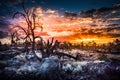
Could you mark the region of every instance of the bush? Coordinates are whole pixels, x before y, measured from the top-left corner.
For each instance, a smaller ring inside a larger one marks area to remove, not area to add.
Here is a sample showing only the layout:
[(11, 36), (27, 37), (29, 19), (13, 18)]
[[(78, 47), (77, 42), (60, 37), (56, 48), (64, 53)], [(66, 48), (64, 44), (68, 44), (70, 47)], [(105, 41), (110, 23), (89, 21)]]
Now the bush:
[(101, 54), (98, 55), (98, 59), (102, 60), (106, 60), (107, 59), (107, 55), (101, 53)]
[(0, 51), (4, 51), (9, 50), (9, 46), (5, 44), (4, 45), (0, 44)]

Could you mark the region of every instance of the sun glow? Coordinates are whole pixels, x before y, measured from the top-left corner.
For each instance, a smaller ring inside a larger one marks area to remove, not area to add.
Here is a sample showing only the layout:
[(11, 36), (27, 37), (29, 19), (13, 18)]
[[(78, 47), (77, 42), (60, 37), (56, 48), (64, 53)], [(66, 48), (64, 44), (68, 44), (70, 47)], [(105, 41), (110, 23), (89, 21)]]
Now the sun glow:
[[(47, 9), (49, 10), (42, 10), (42, 8), (36, 8), (37, 21), (39, 21), (36, 23), (42, 25), (43, 28), (43, 32), (41, 32), (41, 28), (36, 28), (35, 33), (37, 36), (50, 37), (48, 38), (53, 37), (54, 37), (54, 38), (59, 40), (60, 41), (68, 41), (73, 43), (86, 42), (94, 41), (98, 43), (106, 43), (111, 41), (115, 38), (107, 37), (109, 36), (108, 33), (103, 29), (107, 27), (105, 26), (109, 24), (110, 23), (104, 22), (103, 24), (102, 19), (93, 19), (89, 17), (85, 18), (78, 17), (72, 20), (60, 14), (55, 10)], [(27, 25), (24, 19), (20, 17), (13, 20), (10, 20), (10, 22), (14, 24), (18, 24), (24, 27), (24, 28), (28, 26)], [(22, 32), (18, 30), (18, 32), (19, 32), (23, 33)]]
[(110, 42), (116, 39), (112, 38), (107, 38), (103, 37), (105, 38), (88, 38), (78, 39), (72, 40), (69, 42), (74, 43), (79, 43), (84, 42), (85, 43), (94, 42), (98, 44), (101, 44)]
[(99, 39), (97, 38), (86, 38), (88, 39), (83, 39), (80, 41), (86, 42), (93, 41), (97, 41)]
[(93, 41), (98, 42), (96, 41), (100, 39), (97, 38), (86, 38), (82, 39), (77, 39), (70, 42), (75, 43), (85, 42), (85, 43)]

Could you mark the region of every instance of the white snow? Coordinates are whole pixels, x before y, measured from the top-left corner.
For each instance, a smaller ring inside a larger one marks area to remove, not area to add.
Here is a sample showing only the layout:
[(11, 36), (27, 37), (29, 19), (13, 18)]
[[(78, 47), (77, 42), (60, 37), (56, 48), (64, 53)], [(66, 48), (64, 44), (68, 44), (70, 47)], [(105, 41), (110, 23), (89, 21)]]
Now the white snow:
[(73, 71), (76, 72), (82, 72), (83, 71), (82, 66), (78, 65), (77, 64), (76, 69), (75, 67)]
[(73, 70), (72, 66), (70, 65), (72, 64), (67, 63), (69, 64), (64, 64), (62, 68), (62, 69), (66, 71), (69, 70)]
[[(26, 59), (25, 57), (26, 57), (25, 53), (21, 53), (21, 54), (16, 56), (13, 58), (7, 61), (9, 62), (13, 65), (12, 66), (6, 67), (5, 70), (10, 71), (14, 71), (18, 74), (20, 74), (30, 72), (34, 72), (42, 70), (42, 71), (46, 71), (46, 69), (52, 67), (54, 65), (54, 66), (57, 64), (53, 64), (50, 66), (49, 67), (50, 63), (49, 59), (50, 61), (50, 59), (59, 59), (55, 56), (52, 56), (48, 58), (45, 59), (48, 59), (48, 60), (45, 60), (47, 61), (41, 65), (40, 61), (39, 63), (35, 58), (34, 60), (34, 56), (31, 52), (27, 55), (29, 58), (29, 60)], [(104, 62), (106, 61), (95, 60), (91, 60), (79, 61), (73, 61), (73, 60), (71, 61), (67, 60), (63, 63), (62, 68), (63, 71), (67, 71), (69, 70), (75, 73), (81, 72), (85, 72), (84, 69), (84, 68), (89, 70), (89, 72), (95, 72), (101, 73), (105, 72), (103, 71), (105, 67), (105, 66), (108, 64)], [(69, 51), (70, 53), (75, 55), (75, 53), (79, 53), (81, 54), (88, 55), (87, 51), (82, 51), (77, 49), (75, 50)], [(42, 57), (41, 52), (37, 51), (35, 51), (36, 55), (40, 57)], [(120, 69), (120, 68), (116, 68), (119, 69)], [(17, 67), (18, 66), (20, 67)]]
[(17, 73), (24, 72), (33, 72), (37, 70), (34, 66), (31, 65), (31, 66), (27, 64), (26, 64), (22, 66), (16, 71)]
[(35, 52), (38, 57), (41, 58), (42, 58), (42, 56), (41, 52), (36, 50)]

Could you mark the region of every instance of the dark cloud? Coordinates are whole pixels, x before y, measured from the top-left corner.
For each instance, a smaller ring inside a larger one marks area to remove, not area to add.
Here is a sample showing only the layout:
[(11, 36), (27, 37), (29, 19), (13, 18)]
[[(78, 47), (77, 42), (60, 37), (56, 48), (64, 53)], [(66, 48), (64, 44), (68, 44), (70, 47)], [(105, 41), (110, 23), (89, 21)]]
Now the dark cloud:
[[(120, 38), (120, 33), (119, 33), (120, 31), (120, 27), (112, 27), (108, 28), (105, 28), (93, 30), (90, 30), (89, 33), (90, 35), (103, 36), (109, 36), (111, 38)], [(114, 33), (114, 31), (115, 31), (115, 32)]]
[(120, 27), (115, 27), (111, 28), (106, 28), (105, 31), (108, 32), (116, 30), (116, 31), (120, 31)]
[(108, 27), (108, 28), (94, 29), (83, 29), (83, 31), (81, 33), (77, 32), (78, 33), (80, 34), (78, 35), (89, 35), (98, 37), (107, 36), (108, 38), (108, 36), (112, 38), (115, 38), (120, 37), (120, 32), (119, 34), (120, 30), (120, 27)]
[[(100, 17), (104, 17), (108, 15), (111, 15), (113, 10), (115, 12), (116, 10), (116, 12), (120, 10), (120, 5), (116, 5), (118, 6), (108, 7), (110, 8), (104, 7), (96, 9), (94, 9), (83, 11), (79, 14), (84, 16), (82, 17), (95, 17), (93, 16), (97, 17), (96, 16), (99, 18)], [(120, 15), (120, 14), (119, 13), (119, 15)]]
[(108, 24), (107, 26), (111, 27), (112, 26), (120, 26), (119, 24)]
[(9, 22), (4, 20), (0, 20), (0, 29), (3, 29), (8, 28)]
[(0, 3), (3, 5), (15, 5), (21, 3), (22, 1), (26, 1), (24, 0), (0, 0)]
[(74, 12), (65, 12), (64, 15), (66, 18), (70, 18), (71, 19), (76, 18), (78, 14)]
[(8, 37), (8, 33), (6, 32), (0, 31), (0, 39)]
[(120, 38), (120, 34), (113, 33), (111, 34), (106, 34), (108, 35), (112, 38)]

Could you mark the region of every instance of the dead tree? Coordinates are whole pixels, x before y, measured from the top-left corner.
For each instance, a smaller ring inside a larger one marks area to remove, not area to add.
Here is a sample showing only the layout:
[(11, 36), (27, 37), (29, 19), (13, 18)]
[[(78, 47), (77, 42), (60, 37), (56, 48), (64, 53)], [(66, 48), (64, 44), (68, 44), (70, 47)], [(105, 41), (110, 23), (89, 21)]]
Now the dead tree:
[(11, 44), (12, 47), (16, 47), (17, 45), (17, 41), (19, 41), (19, 36), (16, 30), (11, 32), (10, 32)]
[(17, 25), (15, 26), (22, 30), (25, 34), (24, 40), (25, 38), (25, 40), (29, 40), (29, 41), (31, 44), (32, 52), (37, 59), (39, 59), (39, 58), (35, 53), (35, 40), (37, 37), (35, 35), (35, 30), (38, 26), (41, 27), (41, 31), (42, 29), (42, 25), (38, 25), (36, 21), (37, 15), (36, 17), (35, 10), (36, 9), (29, 10), (25, 8), (24, 3), (22, 3), (22, 6), (23, 12), (18, 12), (14, 13), (13, 17), (14, 19), (16, 15), (21, 15), (21, 18), (22, 16), (27, 24), (27, 29), (23, 26)]
[(41, 52), (42, 54), (42, 58), (48, 57), (52, 55), (54, 55), (54, 51), (57, 50), (58, 47), (60, 43), (58, 40), (55, 40), (55, 42), (53, 37), (51, 41), (49, 40), (48, 39), (46, 43), (42, 38), (39, 39), (41, 39), (39, 43), (38, 44), (38, 48)]
[(75, 60), (77, 60), (77, 57), (75, 57), (66, 53), (56, 51), (54, 54), (55, 55), (59, 56), (60, 57), (65, 56), (69, 58), (71, 58)]
[(61, 44), (56, 40), (54, 43), (54, 39), (53, 37), (51, 41), (47, 40), (47, 42), (44, 41), (40, 36), (36, 36), (35, 33), (35, 29), (38, 27), (40, 27), (42, 32), (43, 28), (42, 25), (37, 24), (37, 19), (36, 21), (37, 15), (33, 12), (35, 12), (35, 9), (29, 10), (25, 8), (24, 3), (22, 4), (23, 12), (17, 12), (13, 15), (13, 19), (16, 15), (21, 15), (24, 19), (27, 24), (27, 30), (24, 26), (16, 25), (16, 27), (17, 27), (25, 33), (25, 35), (24, 39), (29, 41), (31, 44), (32, 52), (37, 59), (40, 60), (42, 60), (36, 55), (35, 50), (35, 40), (36, 38), (40, 38), (40, 41), (39, 46), (40, 44), (39, 50), (40, 50), (42, 54), (42, 58), (49, 57), (51, 55), (56, 55), (54, 54), (58, 55), (62, 54), (63, 56), (67, 56), (71, 58), (74, 58), (75, 60), (75, 58), (68, 54), (58, 53), (60, 54), (56, 53), (55, 52), (55, 51), (58, 45)]
[(49, 40), (48, 39), (46, 43), (41, 37), (41, 40), (38, 45), (39, 46), (38, 49), (40, 50), (42, 54), (42, 58), (48, 57), (53, 55), (54, 57), (55, 55), (61, 57), (65, 56), (69, 58), (71, 58), (75, 60), (79, 60), (77, 56), (75, 56), (75, 57), (69, 54), (62, 52), (57, 51), (58, 47), (59, 49), (60, 43), (58, 40), (55, 40), (55, 42), (53, 37), (51, 41)]

